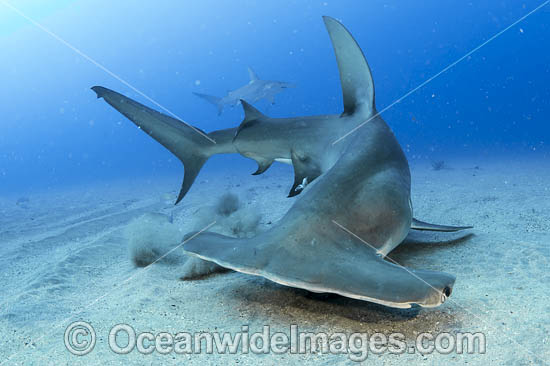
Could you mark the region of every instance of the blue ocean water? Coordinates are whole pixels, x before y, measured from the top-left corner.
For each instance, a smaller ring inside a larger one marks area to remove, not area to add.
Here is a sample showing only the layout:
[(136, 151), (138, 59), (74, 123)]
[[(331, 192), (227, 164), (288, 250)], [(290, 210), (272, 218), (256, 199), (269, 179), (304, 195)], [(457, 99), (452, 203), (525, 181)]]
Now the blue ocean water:
[[(90, 86), (103, 85), (159, 110), (117, 78), (122, 79), (191, 124), (207, 131), (235, 126), (244, 118), (241, 108), (228, 109), (218, 118), (215, 108), (191, 94), (195, 91), (219, 96), (248, 82), (247, 66), (251, 66), (262, 79), (288, 81), (297, 85), (276, 96), (274, 106), (264, 101), (255, 105), (267, 114), (276, 117), (337, 113), (342, 110), (342, 99), (335, 57), (321, 17), (326, 14), (339, 19), (352, 32), (366, 55), (374, 77), (378, 110), (384, 109), (502, 31), (500, 35), (384, 112), (383, 117), (395, 132), (410, 161), (474, 159), (531, 159), (543, 161), (549, 157), (550, 69), (549, 33), (550, 5), (545, 6), (510, 28), (506, 28), (540, 5), (541, 1), (444, 2), (434, 1), (227, 1), (138, 2), (132, 1), (11, 1), (8, 5), (0, 0), (0, 107), (2, 132), (0, 136), (0, 184), (3, 194), (30, 192), (119, 178), (179, 174), (184, 171), (179, 161), (104, 102), (97, 100)], [(204, 169), (254, 171), (255, 163), (239, 156), (215, 156)]]

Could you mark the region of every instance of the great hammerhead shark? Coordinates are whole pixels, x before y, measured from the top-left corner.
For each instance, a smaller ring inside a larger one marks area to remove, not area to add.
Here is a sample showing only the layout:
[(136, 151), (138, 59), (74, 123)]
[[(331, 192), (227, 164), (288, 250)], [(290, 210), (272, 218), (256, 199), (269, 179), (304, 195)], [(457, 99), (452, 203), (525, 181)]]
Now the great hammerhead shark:
[(221, 98), (215, 96), (193, 92), (195, 93), (192, 93), (216, 106), (218, 110), (218, 114), (220, 116), (225, 106), (235, 106), (241, 104), (241, 100), (245, 100), (252, 104), (262, 99), (266, 99), (273, 105), (275, 95), (288, 88), (294, 87), (294, 85), (286, 82), (265, 80), (261, 80), (253, 70), (248, 66), (248, 71), (250, 80), (249, 83), (233, 91), (229, 91), (227, 95)]
[(369, 66), (358, 44), (344, 26), (333, 18), (323, 17), (333, 45), (340, 73), (344, 105), (342, 114), (289, 118), (270, 118), (242, 100), (245, 118), (238, 127), (210, 132), (204, 136), (194, 128), (103, 87), (92, 87), (96, 93), (178, 157), (185, 166), (184, 180), (176, 204), (184, 197), (205, 161), (215, 153), (238, 153), (259, 163), (255, 174), (264, 173), (275, 160), (292, 163), (296, 178), (288, 196), (300, 195), (284, 217), (270, 229), (252, 238), (237, 239), (213, 233), (202, 233), (184, 245), (184, 249), (189, 254), (240, 272), (261, 276), (281, 284), (305, 289), (315, 292), (327, 292), (404, 309), (415, 304), (428, 307), (439, 306), (450, 296), (455, 279), (452, 275), (443, 272), (409, 269), (382, 259), (403, 241), (410, 229), (445, 231), (454, 231), (470, 228), (429, 224), (413, 219), (410, 192), (410, 173), (407, 160), (392, 131), (376, 111), (374, 85)]

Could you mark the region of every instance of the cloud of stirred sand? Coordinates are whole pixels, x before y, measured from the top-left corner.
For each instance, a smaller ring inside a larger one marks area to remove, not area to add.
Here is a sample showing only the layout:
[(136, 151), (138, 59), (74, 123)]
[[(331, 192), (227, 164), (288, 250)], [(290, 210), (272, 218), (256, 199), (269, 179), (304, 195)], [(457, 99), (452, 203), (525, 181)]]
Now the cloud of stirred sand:
[(183, 254), (183, 250), (179, 248), (170, 252), (174, 248), (181, 244), (186, 233), (200, 230), (215, 221), (217, 223), (208, 230), (210, 231), (233, 237), (250, 237), (257, 234), (261, 217), (253, 208), (244, 208), (236, 194), (226, 193), (219, 198), (215, 205), (201, 207), (193, 216), (194, 222), (184, 224), (174, 223), (170, 216), (159, 213), (147, 213), (129, 223), (124, 231), (127, 240), (129, 258), (136, 267), (144, 267), (156, 262), (157, 263), (182, 266), (180, 278), (185, 280), (199, 278), (215, 272), (221, 272), (226, 270), (213, 263)]

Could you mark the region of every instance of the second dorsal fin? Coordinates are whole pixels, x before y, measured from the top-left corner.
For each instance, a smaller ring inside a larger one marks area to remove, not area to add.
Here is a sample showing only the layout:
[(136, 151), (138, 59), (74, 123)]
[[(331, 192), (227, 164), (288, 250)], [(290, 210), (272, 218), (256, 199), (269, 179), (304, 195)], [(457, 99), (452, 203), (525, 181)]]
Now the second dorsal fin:
[(241, 130), (252, 125), (262, 118), (268, 118), (264, 114), (247, 102), (241, 99), (240, 101), (243, 107), (244, 112), (245, 116), (243, 120), (239, 126), (236, 132), (235, 136), (237, 136)]
[(243, 121), (244, 122), (255, 120), (266, 116), (257, 109), (247, 102), (245, 100), (241, 99), (240, 101), (243, 107), (244, 113), (245, 113), (245, 117)]

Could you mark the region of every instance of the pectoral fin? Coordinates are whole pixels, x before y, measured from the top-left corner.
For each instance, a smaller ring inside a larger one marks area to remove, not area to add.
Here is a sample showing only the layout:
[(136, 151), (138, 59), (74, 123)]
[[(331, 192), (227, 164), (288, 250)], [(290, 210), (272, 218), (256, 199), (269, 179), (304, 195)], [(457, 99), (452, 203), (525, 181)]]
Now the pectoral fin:
[(447, 232), (454, 232), (473, 228), (473, 226), (451, 226), (432, 224), (421, 221), (414, 218), (412, 220), (411, 229), (416, 230), (430, 231)]
[(292, 164), (294, 168), (295, 177), (293, 186), (290, 190), (288, 197), (293, 197), (301, 193), (305, 186), (322, 174), (321, 169), (318, 163), (317, 163), (310, 157), (298, 152), (294, 150), (291, 152), (291, 156)]

